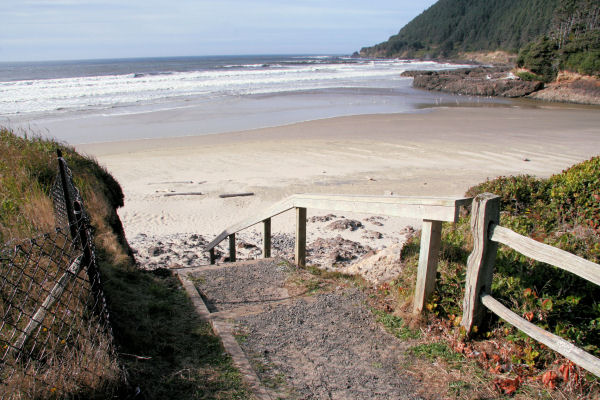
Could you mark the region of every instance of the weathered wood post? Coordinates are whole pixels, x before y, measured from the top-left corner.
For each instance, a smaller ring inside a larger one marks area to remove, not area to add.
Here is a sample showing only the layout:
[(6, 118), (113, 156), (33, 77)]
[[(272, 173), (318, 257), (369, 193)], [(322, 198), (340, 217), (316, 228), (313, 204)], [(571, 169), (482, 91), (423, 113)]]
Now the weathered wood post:
[(467, 335), (471, 332), (474, 326), (480, 326), (484, 313), (484, 307), (480, 298), (482, 294), (491, 293), (491, 287), (495, 260), (497, 252), (498, 244), (489, 239), (490, 226), (499, 224), (500, 210), (500, 197), (490, 193), (484, 193), (477, 196), (472, 203), (471, 227), (473, 238), (473, 250), (467, 261), (467, 267), (465, 289), (465, 295), (463, 305), (463, 314), (461, 325), (466, 329)]
[(268, 219), (263, 220), (263, 258), (270, 258), (271, 256), (271, 218), (266, 218)]
[(229, 261), (231, 262), (235, 262), (236, 260), (236, 251), (235, 244), (236, 240), (235, 233), (233, 233), (229, 235)]
[(216, 259), (215, 250), (216, 249), (212, 248), (209, 251), (210, 260), (210, 264), (213, 265), (216, 263)]
[(441, 239), (442, 221), (423, 220), (420, 247), (419, 260), (413, 307), (413, 314), (421, 314), (427, 300), (433, 292), (435, 288), (437, 269)]
[(297, 265), (302, 267), (306, 265), (306, 220), (307, 212), (306, 208), (296, 207), (296, 227), (295, 250), (295, 262)]

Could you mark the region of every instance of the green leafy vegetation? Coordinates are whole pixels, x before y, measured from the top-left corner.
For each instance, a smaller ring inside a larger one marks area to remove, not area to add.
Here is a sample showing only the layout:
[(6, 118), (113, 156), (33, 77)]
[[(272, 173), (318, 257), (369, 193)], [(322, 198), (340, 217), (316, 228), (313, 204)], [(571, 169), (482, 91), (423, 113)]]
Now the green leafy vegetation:
[(526, 81), (542, 81), (545, 79), (541, 76), (528, 71), (521, 71), (516, 73), (516, 74), (521, 80)]
[(460, 57), (461, 53), (502, 50), (511, 53), (518, 53), (517, 66), (528, 70), (532, 73), (521, 76), (524, 80), (538, 80), (549, 82), (556, 78), (559, 71), (570, 71), (585, 75), (600, 76), (600, 4), (594, 0), (525, 0), (521, 1), (503, 0), (492, 1), (480, 0), (440, 0), (410, 22), (385, 42), (361, 49), (360, 56), (367, 57), (435, 58)]
[(440, 342), (436, 342), (432, 343), (427, 343), (416, 345), (410, 348), (409, 351), (412, 355), (419, 357), (423, 357), (429, 359), (430, 361), (434, 361), (438, 358), (442, 359), (448, 363), (454, 363), (459, 362), (464, 359), (461, 354), (455, 352), (448, 347), (447, 344)]
[(376, 317), (376, 321), (382, 324), (388, 332), (396, 337), (404, 340), (415, 339), (421, 338), (420, 331), (411, 329), (407, 326), (402, 318), (388, 313), (382, 310), (374, 309), (373, 307), (372, 312)]
[(575, 72), (585, 75), (593, 75), (600, 76), (600, 30), (595, 30), (567, 40), (561, 47), (559, 43), (558, 39), (545, 36), (541, 37), (530, 43), (521, 50), (517, 59), (517, 66), (528, 69), (533, 73), (539, 75), (544, 81), (549, 82), (553, 80), (557, 77), (558, 72), (563, 70)]
[[(528, 175), (503, 177), (487, 181), (470, 189), (466, 195), (473, 196), (486, 191), (501, 196), (501, 225), (542, 242), (565, 250), (596, 263), (600, 263), (600, 157), (594, 157), (547, 179), (539, 179)], [(532, 260), (505, 246), (499, 246), (492, 289), (493, 295), (515, 312), (539, 326), (570, 341), (596, 356), (600, 356), (600, 287), (561, 269)], [(445, 326), (458, 328), (462, 311), (466, 260), (472, 248), (469, 217), (463, 216), (457, 224), (443, 224), (442, 247), (435, 292), (426, 309), (432, 318), (440, 318)], [(510, 352), (514, 365), (527, 368), (533, 373), (537, 369), (548, 368), (557, 359), (557, 355), (501, 320), (492, 319), (490, 324), (477, 329), (480, 339), (494, 338), (511, 342), (514, 347)], [(408, 268), (394, 282), (394, 286), (401, 289), (413, 284), (418, 258), (419, 237), (410, 240), (402, 257)], [(405, 292), (398, 289), (401, 301)]]
[[(517, 177), (501, 178), (484, 183), (470, 190), (467, 194), (474, 195), (486, 191), (498, 194), (502, 197), (501, 225), (545, 243), (573, 253), (596, 263), (600, 262), (600, 157), (596, 157), (544, 180), (527, 177)], [(575, 343), (595, 355), (600, 356), (600, 287), (565, 271), (531, 260), (508, 248), (501, 247), (498, 253), (493, 292), (514, 310), (542, 327)]]
[(522, 68), (526, 68), (531, 71), (531, 73), (541, 77), (542, 80), (548, 82), (554, 79), (557, 74), (558, 66), (554, 62), (558, 48), (555, 42), (546, 37), (542, 37), (536, 41), (530, 43), (523, 48), (520, 52), (517, 61), (517, 65)]

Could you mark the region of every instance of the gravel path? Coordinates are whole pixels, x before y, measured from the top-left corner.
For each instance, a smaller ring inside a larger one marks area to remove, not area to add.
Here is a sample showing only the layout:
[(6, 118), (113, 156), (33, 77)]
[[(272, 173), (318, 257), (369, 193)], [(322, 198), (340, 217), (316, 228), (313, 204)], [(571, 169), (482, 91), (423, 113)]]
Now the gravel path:
[(271, 261), (260, 261), (253, 263), (221, 266), (216, 269), (210, 269), (193, 275), (209, 311), (215, 312), (231, 310), (248, 304), (270, 302), (284, 299), (288, 296), (288, 292), (284, 287), (285, 282), (291, 270), (287, 263), (283, 262), (275, 263)]
[[(416, 399), (414, 383), (402, 371), (400, 365), (405, 358), (405, 344), (385, 331), (376, 322), (366, 303), (365, 294), (353, 287), (334, 286), (293, 296), (289, 294), (290, 282), (306, 282), (307, 277), (288, 264), (271, 260), (201, 271), (195, 274), (196, 286), (214, 311), (240, 310), (249, 303), (265, 305), (259, 311), (228, 313), (226, 318), (234, 318), (238, 341), (264, 386), (273, 390), (279, 398), (294, 399)], [(285, 298), (286, 302), (274, 303)]]

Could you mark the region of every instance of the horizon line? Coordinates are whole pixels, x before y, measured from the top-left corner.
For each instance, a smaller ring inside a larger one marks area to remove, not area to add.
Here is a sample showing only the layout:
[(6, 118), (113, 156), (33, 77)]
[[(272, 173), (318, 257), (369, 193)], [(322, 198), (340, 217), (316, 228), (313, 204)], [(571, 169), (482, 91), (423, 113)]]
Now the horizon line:
[(119, 60), (133, 60), (156, 59), (167, 59), (202, 58), (235, 57), (249, 57), (290, 56), (301, 56), (305, 57), (316, 56), (345, 57), (349, 57), (353, 54), (341, 53), (260, 53), (255, 54), (220, 54), (198, 55), (184, 55), (162, 56), (146, 56), (124, 57), (109, 57), (87, 58), (48, 59), (42, 60), (22, 60), (4, 61), (0, 60), (0, 64), (6, 64), (37, 63), (70, 62), (106, 61), (110, 60), (114, 61)]

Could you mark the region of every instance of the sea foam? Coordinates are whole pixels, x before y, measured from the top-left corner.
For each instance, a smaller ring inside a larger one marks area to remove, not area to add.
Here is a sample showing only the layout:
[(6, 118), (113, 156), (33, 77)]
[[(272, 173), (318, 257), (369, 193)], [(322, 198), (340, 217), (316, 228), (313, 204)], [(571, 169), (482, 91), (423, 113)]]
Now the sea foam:
[(213, 97), (234, 96), (340, 88), (363, 87), (379, 87), (395, 79), (400, 79), (400, 74), (407, 69), (439, 69), (456, 68), (456, 65), (427, 62), (413, 62), (402, 60), (359, 60), (347, 58), (316, 56), (282, 59), (264, 63), (260, 62), (236, 63), (217, 65), (205, 65), (202, 69), (187, 71), (169, 71), (167, 66), (162, 70), (108, 75), (64, 77), (51, 79), (2, 80), (0, 75), (0, 116), (9, 117), (16, 115), (63, 113), (69, 111), (97, 109), (103, 112), (112, 108), (136, 104), (151, 104), (189, 97), (209, 99)]

